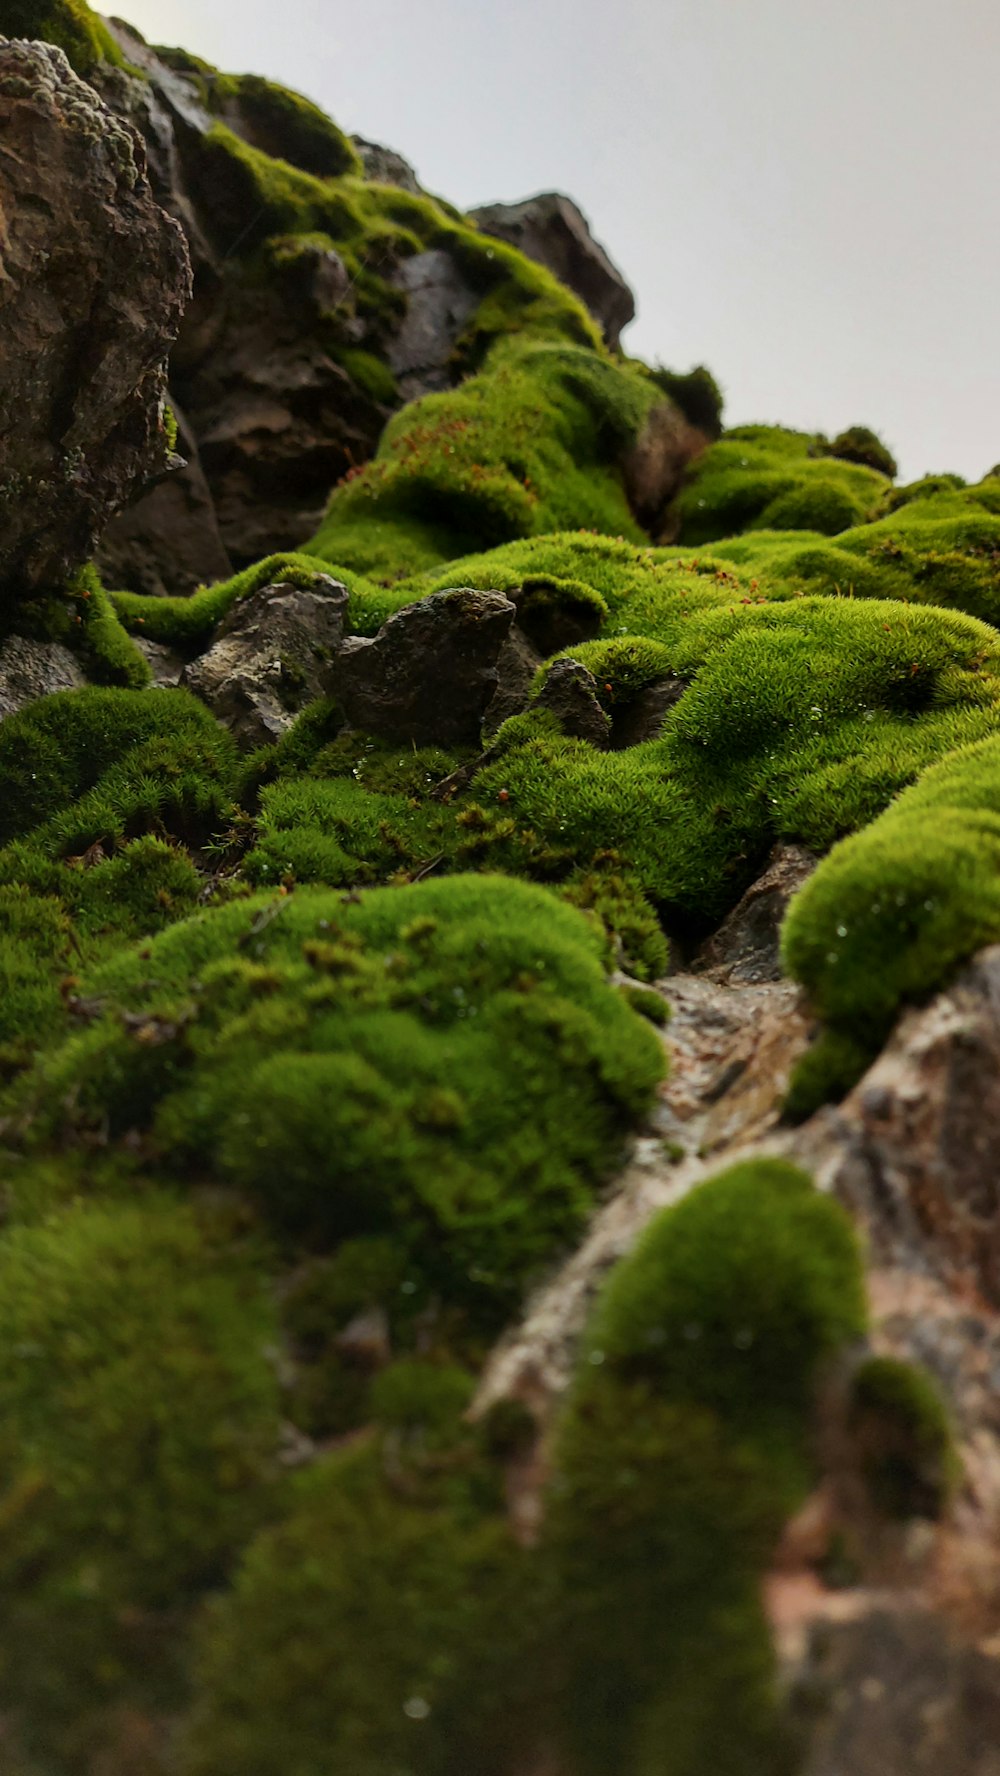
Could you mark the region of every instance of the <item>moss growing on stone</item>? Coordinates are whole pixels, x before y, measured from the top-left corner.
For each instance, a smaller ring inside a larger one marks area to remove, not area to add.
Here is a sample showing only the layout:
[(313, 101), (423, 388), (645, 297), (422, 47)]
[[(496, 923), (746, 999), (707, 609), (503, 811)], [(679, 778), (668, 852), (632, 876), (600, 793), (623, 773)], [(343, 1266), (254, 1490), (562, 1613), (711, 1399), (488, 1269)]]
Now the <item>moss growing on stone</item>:
[(923, 1000), (951, 977), (959, 964), (1000, 934), (1000, 744), (996, 737), (955, 750), (927, 771), (872, 824), (834, 848), (790, 905), (781, 940), (786, 968), (802, 984), (833, 1035), (852, 1041), (859, 1061), (874, 1058), (902, 1002)]
[(411, 1256), (415, 1271), (488, 1323), (517, 1300), (527, 1280), (579, 1227), (605, 1169), (614, 1165), (627, 1124), (644, 1109), (664, 1064), (659, 1040), (603, 982), (600, 938), (579, 914), (537, 888), (491, 878), (462, 878), (344, 900), (334, 893), (301, 891), (286, 901), (257, 898), (176, 924), (135, 955), (109, 962), (82, 983), (104, 1013), (29, 1075), (18, 1100), (31, 1116), (30, 1139), (86, 1140), (96, 1125), (143, 1148), (163, 1172), (224, 1182), (246, 1193), (278, 1231), (328, 1246), (348, 1237), (388, 1233)]
[(820, 455), (822, 442), (809, 434), (756, 425), (733, 428), (693, 465), (673, 510), (679, 540), (686, 545), (700, 545), (750, 529), (806, 529), (832, 535), (872, 518), (889, 488), (886, 476), (869, 467)]
[(891, 452), (880, 437), (871, 428), (855, 425), (838, 434), (828, 446), (828, 454), (834, 458), (864, 465), (894, 481), (898, 472), (898, 466)]
[(0, 1325), (5, 1358), (0, 1370), (0, 1481), (6, 1530), (0, 1550), (0, 1588), (5, 1602), (0, 1640), (6, 1709), (53, 1768), (83, 1768), (88, 1739), (108, 1703), (156, 1696), (159, 1685), (176, 1685), (173, 1648), (185, 1611), (207, 1586), (214, 1585), (273, 1500), (279, 1430), (277, 1383), (266, 1350), (275, 1333), (261, 1282), (246, 1263), (220, 1257), (188, 1210), (156, 1197), (137, 1205), (72, 1207), (38, 1225), (8, 1229), (0, 1248)]
[(388, 425), (374, 462), (336, 491), (311, 549), (330, 562), (386, 582), (399, 580), (480, 546), (578, 525), (638, 540), (642, 537), (630, 514), (618, 465), (656, 395), (647, 382), (591, 352), (566, 346), (536, 345), (495, 349), (482, 372), (450, 394), (431, 395), (409, 406)]
[(46, 41), (62, 49), (76, 72), (85, 77), (101, 62), (119, 66), (124, 62), (121, 51), (104, 23), (83, 0), (5, 0), (2, 19), (3, 33), (9, 37)]
[(910, 1364), (885, 1356), (869, 1357), (854, 1377), (850, 1409), (850, 1426), (874, 1503), (889, 1516), (904, 1519), (918, 1516), (939, 1519), (961, 1475), (951, 1424), (939, 1391), (929, 1375)]
[(273, 158), (285, 161), (306, 173), (321, 178), (337, 178), (347, 174), (361, 175), (361, 162), (348, 136), (316, 105), (295, 91), (257, 75), (224, 75), (199, 71), (204, 94), (212, 110), (223, 115), (235, 110), (241, 129), (250, 137), (257, 148)]
[(813, 1399), (825, 1363), (864, 1329), (860, 1255), (844, 1211), (814, 1193), (807, 1178), (779, 1160), (759, 1160), (722, 1174), (656, 1220), (610, 1278), (588, 1329), (577, 1378), (558, 1435), (544, 1546), (554, 1567), (563, 1726), (575, 1768), (596, 1773), (616, 1769), (698, 1776), (710, 1763), (729, 1772), (790, 1771), (794, 1764), (778, 1711), (769, 1637), (756, 1592), (781, 1525), (809, 1485)]

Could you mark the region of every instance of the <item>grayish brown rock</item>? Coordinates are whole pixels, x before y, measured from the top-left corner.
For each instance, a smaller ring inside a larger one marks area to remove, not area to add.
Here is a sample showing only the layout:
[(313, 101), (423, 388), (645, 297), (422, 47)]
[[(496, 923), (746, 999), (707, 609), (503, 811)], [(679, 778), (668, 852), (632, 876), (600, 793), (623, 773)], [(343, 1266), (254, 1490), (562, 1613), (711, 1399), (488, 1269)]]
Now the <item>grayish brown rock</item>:
[(365, 178), (372, 182), (396, 186), (415, 195), (420, 195), (422, 190), (413, 167), (402, 155), (392, 149), (355, 134), (351, 140), (361, 160)]
[(0, 39), (0, 433), (0, 575), (7, 597), (58, 583), (91, 556), (101, 530), (136, 488), (168, 469), (170, 452), (162, 420), (166, 359), (190, 291), (190, 265), (180, 229), (153, 201), (141, 138), (73, 73), (60, 49)]
[(492, 736), (506, 720), (524, 710), (528, 703), (537, 671), (543, 662), (542, 656), (516, 622), (502, 645), (497, 662), (498, 685), (482, 723), (485, 736)]
[(680, 489), (685, 469), (702, 454), (710, 441), (704, 432), (692, 425), (672, 401), (664, 400), (652, 408), (641, 432), (626, 456), (622, 465), (625, 488), (630, 505), (639, 522), (653, 535), (660, 531), (669, 505)]
[(817, 858), (803, 847), (782, 844), (773, 851), (765, 871), (748, 890), (692, 963), (693, 972), (710, 973), (713, 979), (732, 985), (780, 980), (781, 972), (779, 949), (780, 929), (791, 898), (815, 870)]
[(518, 203), (488, 205), (472, 210), (471, 217), (485, 233), (511, 244), (548, 269), (579, 297), (600, 327), (609, 346), (617, 348), (621, 332), (635, 316), (635, 298), (623, 276), (591, 233), (587, 220), (573, 200), (561, 193), (544, 193)]
[(570, 737), (583, 740), (602, 750), (608, 747), (611, 731), (611, 720), (599, 702), (596, 679), (580, 662), (567, 659), (558, 659), (550, 667), (534, 706), (548, 711), (558, 722), (563, 733)]
[(37, 698), (59, 691), (80, 688), (87, 682), (77, 658), (63, 645), (55, 642), (35, 640), (11, 635), (0, 646), (0, 721)]
[(118, 515), (105, 530), (95, 560), (106, 586), (157, 596), (191, 594), (198, 586), (231, 577), (233, 567), (220, 535), (214, 503), (200, 463), (196, 441), (178, 408), (174, 408), (179, 427), (179, 447), (186, 465), (156, 485)]
[(436, 593), (393, 614), (372, 641), (354, 637), (345, 643), (336, 665), (335, 692), (352, 726), (403, 744), (475, 745), (479, 742), (483, 720), (497, 688), (497, 661), (515, 615), (514, 607), (502, 593), (455, 589)]
[(680, 700), (688, 686), (685, 680), (670, 676), (645, 687), (625, 703), (616, 707), (612, 715), (611, 750), (621, 750), (659, 736), (670, 712)]
[(301, 707), (330, 691), (335, 656), (341, 644), (348, 593), (341, 583), (319, 575), (309, 590), (284, 583), (272, 584), (237, 602), (221, 624), (211, 648), (183, 670), (180, 681), (202, 698), (233, 734), (239, 744), (248, 749), (276, 741), (290, 727)]
[(407, 401), (452, 387), (455, 379), (451, 362), (457, 341), (481, 298), (465, 281), (453, 256), (442, 249), (431, 249), (402, 262), (394, 282), (408, 299), (403, 320), (388, 349), (388, 362), (397, 379), (400, 396)]

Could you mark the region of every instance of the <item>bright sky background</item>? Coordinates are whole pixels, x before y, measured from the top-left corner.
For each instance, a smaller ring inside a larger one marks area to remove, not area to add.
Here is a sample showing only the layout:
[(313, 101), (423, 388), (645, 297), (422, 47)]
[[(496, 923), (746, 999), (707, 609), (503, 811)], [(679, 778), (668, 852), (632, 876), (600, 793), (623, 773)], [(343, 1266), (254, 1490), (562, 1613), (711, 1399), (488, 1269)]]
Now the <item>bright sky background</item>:
[(153, 42), (178, 43), (231, 72), (263, 72), (310, 95), (346, 128), (395, 147), (412, 161), (423, 183), (463, 207), (560, 188), (575, 198), (638, 295), (639, 317), (624, 339), (630, 351), (681, 370), (704, 361), (726, 390), (728, 423), (764, 419), (834, 433), (852, 422), (873, 425), (896, 452), (905, 478), (948, 468), (976, 479), (1000, 459), (1000, 103), (1000, 7), (997, 0), (559, 0), (132, 0), (118, 0), (119, 10)]

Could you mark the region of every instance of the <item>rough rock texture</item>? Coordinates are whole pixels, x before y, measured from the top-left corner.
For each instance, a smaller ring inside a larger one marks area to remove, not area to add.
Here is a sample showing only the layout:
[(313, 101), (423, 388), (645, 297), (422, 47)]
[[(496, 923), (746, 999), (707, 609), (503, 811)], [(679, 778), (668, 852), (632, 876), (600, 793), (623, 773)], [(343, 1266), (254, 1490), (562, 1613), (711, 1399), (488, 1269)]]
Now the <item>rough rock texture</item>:
[(693, 971), (709, 973), (716, 981), (733, 985), (780, 980), (779, 931), (791, 897), (812, 873), (817, 861), (816, 856), (799, 846), (778, 846), (772, 854), (766, 871), (755, 881), (696, 957)]
[(110, 526), (98, 548), (95, 561), (107, 586), (125, 588), (152, 595), (189, 594), (201, 584), (230, 577), (233, 568), (220, 534), (214, 503), (200, 462), (196, 440), (181, 412), (174, 406), (179, 428), (178, 446), (186, 464), (125, 509)]
[(37, 698), (58, 691), (82, 687), (87, 680), (75, 656), (64, 646), (56, 642), (33, 640), (12, 634), (0, 646), (0, 720)]
[(537, 700), (537, 706), (547, 710), (556, 718), (563, 732), (570, 737), (585, 740), (602, 749), (608, 746), (612, 722), (601, 706), (597, 694), (597, 682), (589, 670), (577, 661), (562, 659), (554, 663), (548, 673)]
[(687, 682), (671, 676), (647, 686), (628, 702), (616, 708), (612, 714), (611, 750), (621, 750), (656, 737), (661, 731), (667, 716), (687, 689)]
[(542, 655), (532, 644), (519, 625), (515, 622), (504, 642), (497, 660), (498, 686), (484, 717), (483, 728), (487, 735), (493, 735), (508, 718), (522, 711), (527, 705), (536, 674), (542, 663)]
[(690, 422), (673, 402), (663, 401), (652, 408), (642, 431), (624, 460), (623, 475), (630, 506), (641, 524), (655, 535), (664, 529), (668, 508), (681, 487), (684, 470), (699, 457), (709, 444), (709, 436)]
[(402, 155), (392, 149), (355, 134), (351, 140), (360, 157), (366, 178), (377, 183), (394, 185), (415, 195), (419, 195), (422, 189), (412, 166)]
[(153, 200), (141, 140), (71, 70), (62, 52), (50, 46), (0, 40), (0, 212), (4, 221), (0, 290), (0, 429), (0, 582), (22, 591), (59, 583), (92, 554), (97, 536), (135, 488), (167, 470), (171, 454), (162, 420), (166, 354), (175, 337), (190, 289), (190, 268), (181, 231)]
[(485, 714), (496, 691), (498, 658), (515, 616), (514, 606), (503, 594), (457, 589), (437, 593), (392, 615), (373, 640), (353, 638), (346, 643), (337, 661), (335, 691), (351, 724), (372, 734), (405, 743), (477, 744)]
[(545, 193), (518, 203), (486, 205), (470, 213), (484, 232), (516, 246), (529, 257), (546, 266), (582, 300), (600, 326), (610, 347), (617, 348), (621, 332), (635, 316), (635, 298), (624, 278), (592, 234), (586, 219), (572, 199), (560, 193)]
[(396, 377), (401, 395), (406, 401), (448, 388), (454, 379), (449, 366), (457, 340), (480, 299), (466, 282), (450, 254), (435, 248), (403, 262), (396, 277), (397, 287), (408, 297), (404, 320), (389, 349), (389, 363)]
[(336, 653), (341, 644), (348, 597), (347, 588), (332, 579), (321, 578), (309, 590), (284, 583), (270, 584), (237, 603), (222, 623), (211, 647), (181, 673), (181, 681), (202, 698), (241, 744), (248, 749), (276, 741), (292, 724), (300, 709), (330, 689)]

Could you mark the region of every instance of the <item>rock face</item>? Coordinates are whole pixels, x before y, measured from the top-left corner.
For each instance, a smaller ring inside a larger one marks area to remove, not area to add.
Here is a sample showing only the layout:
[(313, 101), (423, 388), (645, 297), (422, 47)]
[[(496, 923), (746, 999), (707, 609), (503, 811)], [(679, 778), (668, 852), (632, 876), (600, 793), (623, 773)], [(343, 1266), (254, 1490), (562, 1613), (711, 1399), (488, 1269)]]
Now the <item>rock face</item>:
[(465, 281), (452, 256), (436, 248), (404, 262), (397, 276), (397, 287), (408, 296), (405, 318), (389, 350), (389, 361), (404, 399), (409, 400), (450, 387), (452, 380), (449, 365), (457, 340), (480, 299)]
[(78, 662), (72, 653), (60, 643), (36, 640), (10, 635), (0, 647), (0, 720), (39, 697), (59, 691), (80, 688), (87, 682)]
[(611, 730), (610, 719), (598, 701), (596, 680), (587, 668), (577, 661), (562, 658), (551, 666), (537, 700), (537, 706), (547, 710), (556, 718), (563, 733), (570, 737), (584, 740), (602, 749), (607, 747)]
[(346, 643), (337, 662), (335, 692), (351, 724), (378, 736), (406, 743), (451, 745), (478, 744), (483, 719), (497, 688), (497, 659), (515, 617), (515, 607), (501, 594), (459, 588), (437, 593), (392, 615), (373, 640), (353, 639)]
[(378, 183), (394, 185), (414, 195), (419, 195), (422, 189), (412, 166), (402, 155), (392, 149), (355, 134), (352, 142), (360, 157), (366, 178)]
[(167, 470), (171, 454), (163, 424), (164, 362), (190, 292), (190, 271), (182, 232), (153, 200), (141, 140), (72, 72), (62, 52), (52, 46), (0, 40), (0, 213), (3, 217), (0, 338), (18, 346), (0, 348), (0, 580), (16, 591), (56, 585), (92, 555), (97, 536), (135, 489)]
[(779, 948), (780, 928), (791, 897), (813, 872), (817, 859), (809, 852), (799, 846), (779, 846), (775, 850), (764, 873), (753, 883), (700, 952), (694, 964), (695, 971), (708, 973), (716, 980), (733, 986), (781, 979)]
[(635, 317), (635, 298), (623, 276), (591, 233), (588, 222), (574, 201), (561, 193), (544, 193), (519, 203), (486, 205), (470, 213), (484, 232), (517, 247), (529, 257), (544, 265), (580, 297), (601, 329), (609, 346), (616, 349), (622, 331)]
[(211, 648), (182, 672), (181, 681), (202, 698), (233, 734), (239, 744), (247, 749), (274, 742), (290, 727), (301, 707), (330, 690), (335, 656), (341, 644), (348, 597), (347, 588), (332, 579), (319, 578), (309, 590), (284, 583), (269, 585), (236, 604), (221, 625)]

